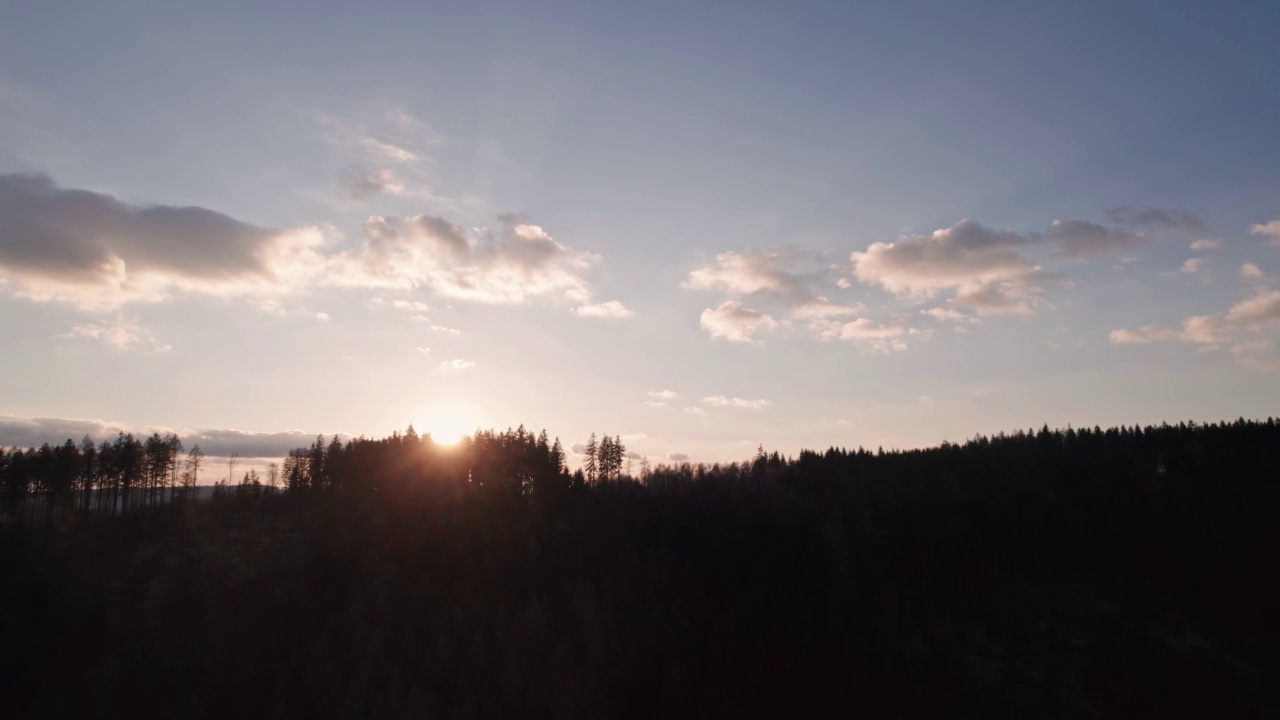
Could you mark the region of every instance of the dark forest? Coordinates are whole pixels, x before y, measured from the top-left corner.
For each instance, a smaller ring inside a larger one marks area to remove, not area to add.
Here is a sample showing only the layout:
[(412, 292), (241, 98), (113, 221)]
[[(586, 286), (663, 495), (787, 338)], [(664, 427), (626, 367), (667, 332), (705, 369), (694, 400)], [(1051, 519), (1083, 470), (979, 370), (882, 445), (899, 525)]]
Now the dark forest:
[[(745, 462), (628, 467), (620, 438), (593, 439), (580, 470), (569, 471), (560, 442), (528, 431), (478, 432), (453, 447), (409, 431), (379, 440), (318, 438), (263, 474), (209, 466), (202, 452), (174, 436), (74, 442), (0, 453), (0, 717), (388, 717), (392, 718), (909, 717), (1276, 717), (1280, 710), (1280, 522), (1280, 425), (1242, 419), (1235, 422), (1015, 432), (911, 451), (828, 449), (788, 457), (763, 449)], [(197, 492), (203, 480), (227, 476), (209, 493)]]

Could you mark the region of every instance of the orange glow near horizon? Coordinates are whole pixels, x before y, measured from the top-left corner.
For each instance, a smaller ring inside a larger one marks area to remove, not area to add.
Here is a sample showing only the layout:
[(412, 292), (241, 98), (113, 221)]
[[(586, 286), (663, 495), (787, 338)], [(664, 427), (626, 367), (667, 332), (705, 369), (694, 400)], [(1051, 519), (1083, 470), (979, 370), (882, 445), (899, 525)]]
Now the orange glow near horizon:
[(419, 434), (430, 434), (435, 442), (442, 445), (455, 445), (464, 437), (474, 432), (480, 425), (480, 415), (474, 406), (463, 402), (450, 400), (436, 402), (426, 405), (414, 414), (414, 426)]

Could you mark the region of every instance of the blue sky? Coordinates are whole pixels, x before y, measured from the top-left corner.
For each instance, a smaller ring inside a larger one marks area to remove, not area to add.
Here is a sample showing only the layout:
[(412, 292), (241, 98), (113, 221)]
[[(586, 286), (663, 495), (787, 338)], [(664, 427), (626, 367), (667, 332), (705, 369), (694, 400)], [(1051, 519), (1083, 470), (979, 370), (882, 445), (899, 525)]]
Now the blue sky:
[(649, 459), (739, 460), (761, 443), (786, 452), (827, 445), (913, 447), (1019, 427), (1268, 416), (1277, 408), (1280, 247), (1280, 7), (1263, 3), (896, 3), (696, 4), (495, 3), (204, 7), (120, 3), (93, 9), (36, 2), (0, 7), (0, 324), (8, 348), (1, 354), (0, 445), (123, 429), (175, 428), (221, 451), (263, 456), (315, 432), (380, 435), (409, 424), (444, 437), (482, 426), (543, 426), (572, 446), (593, 431), (616, 434)]

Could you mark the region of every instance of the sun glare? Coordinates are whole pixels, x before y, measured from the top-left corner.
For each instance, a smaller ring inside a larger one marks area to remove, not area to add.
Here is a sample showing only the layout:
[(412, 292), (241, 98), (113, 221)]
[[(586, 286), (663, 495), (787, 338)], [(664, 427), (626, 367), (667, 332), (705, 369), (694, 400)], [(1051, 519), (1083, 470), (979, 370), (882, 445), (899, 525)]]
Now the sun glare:
[(458, 402), (445, 401), (431, 404), (424, 407), (415, 416), (415, 427), (421, 435), (429, 433), (437, 443), (449, 445), (456, 444), (465, 436), (472, 434), (480, 424), (479, 413), (472, 406)]

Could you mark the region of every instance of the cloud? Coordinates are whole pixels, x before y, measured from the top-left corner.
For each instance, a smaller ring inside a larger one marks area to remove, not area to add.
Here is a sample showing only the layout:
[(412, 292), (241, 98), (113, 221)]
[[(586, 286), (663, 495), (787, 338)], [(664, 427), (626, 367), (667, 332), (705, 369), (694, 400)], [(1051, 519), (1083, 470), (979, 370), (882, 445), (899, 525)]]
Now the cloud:
[(751, 409), (761, 409), (772, 405), (772, 401), (765, 399), (758, 399), (752, 400), (734, 397), (730, 398), (722, 395), (704, 397), (700, 402), (715, 407), (729, 407)]
[(1254, 280), (1263, 279), (1265, 275), (1256, 264), (1250, 263), (1246, 263), (1240, 267), (1240, 274), (1242, 278)]
[(829, 323), (819, 337), (825, 340), (837, 340), (862, 345), (871, 350), (884, 353), (908, 349), (901, 337), (911, 332), (901, 325), (878, 323), (868, 318), (860, 318), (850, 322), (844, 323), (836, 321)]
[(684, 286), (688, 289), (719, 290), (738, 295), (758, 293), (769, 293), (780, 296), (792, 296), (807, 300), (808, 294), (804, 279), (788, 270), (799, 254), (792, 252), (775, 252), (767, 254), (752, 248), (741, 252), (727, 252), (719, 254), (712, 265), (692, 271)]
[(904, 328), (900, 326), (880, 324), (867, 318), (860, 318), (842, 326), (840, 335), (840, 339), (848, 341), (876, 340), (897, 337), (905, 332)]
[(850, 255), (854, 276), (861, 282), (880, 287), (900, 297), (918, 301), (931, 298), (944, 291), (963, 291), (971, 293), (995, 283), (1005, 284), (1010, 292), (1030, 293), (1047, 274), (1020, 252), (1034, 239), (1006, 230), (991, 229), (971, 220), (962, 220), (949, 228), (936, 230), (932, 234), (905, 236), (893, 243), (875, 242), (864, 251), (855, 251)]
[(652, 397), (667, 399), (672, 399), (678, 397), (680, 393), (670, 390), (662, 390), (660, 391), (649, 391), (647, 394)]
[(1241, 331), (1255, 332), (1260, 331), (1280, 320), (1280, 290), (1273, 291), (1263, 290), (1252, 297), (1235, 304), (1225, 312), (1187, 317), (1177, 328), (1145, 326), (1136, 330), (1121, 329), (1112, 331), (1109, 336), (1111, 343), (1117, 345), (1154, 343), (1174, 340), (1202, 345), (1212, 349), (1221, 343), (1233, 341)]
[(573, 308), (572, 312), (582, 317), (603, 318), (626, 318), (631, 317), (635, 314), (620, 302), (615, 300), (602, 303), (590, 305), (585, 305)]
[(433, 350), (429, 347), (421, 347), (421, 346), (414, 349), (419, 353), (425, 355), (429, 355)]
[(469, 369), (475, 366), (476, 362), (472, 360), (460, 359), (454, 359), (452, 360), (444, 361), (440, 364), (442, 368), (452, 370), (464, 370)]
[(667, 460), (674, 462), (686, 462), (690, 460), (690, 455), (686, 453), (672, 452), (668, 452), (666, 456)]
[(1185, 261), (1181, 268), (1181, 272), (1188, 274), (1194, 274), (1199, 272), (1207, 266), (1210, 262), (1210, 258), (1200, 257), (1192, 258)]
[(940, 321), (953, 321), (958, 322), (970, 319), (967, 315), (949, 307), (936, 307), (919, 311), (923, 315), (929, 316)]
[(1257, 372), (1270, 373), (1280, 372), (1280, 353), (1276, 353), (1276, 343), (1269, 340), (1256, 340), (1234, 344), (1229, 351), (1245, 366)]
[(651, 407), (660, 408), (664, 408), (668, 406), (668, 402), (658, 401), (644, 401), (644, 404)]
[(177, 291), (225, 295), (278, 292), (280, 286), (295, 278), (298, 269), (316, 265), (324, 238), (316, 228), (281, 231), (257, 227), (201, 207), (135, 206), (101, 193), (60, 188), (45, 176), (0, 174), (0, 278), (10, 281), (17, 296), (41, 302), (66, 302), (85, 309), (112, 309), (129, 302), (156, 302)]
[(357, 251), (343, 253), (331, 259), (332, 281), (337, 284), (410, 289), (426, 288), (445, 296), (497, 304), (523, 303), (539, 297), (585, 302), (589, 296), (588, 283), (580, 274), (600, 258), (595, 255), (576, 251), (554, 240), (542, 227), (503, 218), (503, 226), (495, 231), (484, 229), (470, 232), (440, 217), (420, 215), (403, 218), (373, 216), (363, 224), (364, 245)]
[[(37, 447), (46, 442), (52, 444), (65, 442), (68, 438), (78, 441), (86, 435), (96, 442), (112, 439), (120, 432), (131, 433), (137, 436), (174, 433), (178, 435), (188, 451), (197, 443), (208, 457), (227, 457), (234, 451), (244, 458), (277, 458), (285, 456), (293, 448), (311, 445), (318, 433), (295, 430), (279, 432), (254, 432), (231, 429), (197, 429), (131, 425), (127, 423), (94, 419), (27, 417), (0, 414), (0, 447)], [(349, 435), (339, 434), (342, 439), (349, 439)]]
[(1195, 241), (1190, 244), (1190, 248), (1194, 251), (1206, 251), (1219, 249), (1223, 242), (1219, 239), (1201, 239)]
[(1205, 223), (1202, 218), (1190, 212), (1179, 210), (1167, 211), (1149, 207), (1137, 208), (1122, 206), (1106, 212), (1107, 219), (1120, 225), (1145, 228), (1153, 230), (1169, 230), (1195, 232), (1205, 230)]
[(867, 309), (860, 303), (844, 304), (834, 303), (827, 298), (819, 296), (803, 302), (792, 309), (791, 317), (802, 320), (824, 320), (841, 317), (856, 316)]
[(640, 441), (648, 439), (647, 435), (643, 433), (632, 433), (621, 435), (622, 439), (629, 441)]
[(1264, 292), (1246, 300), (1240, 302), (1230, 308), (1225, 316), (1226, 321), (1233, 326), (1247, 327), (1254, 328), (1280, 319), (1280, 290)]
[(441, 137), (421, 121), (402, 111), (397, 111), (380, 118), (367, 118), (362, 122), (350, 122), (330, 116), (323, 116), (318, 119), (325, 130), (325, 137), (330, 143), (347, 149), (367, 160), (375, 162), (390, 162), (409, 166), (420, 165), (430, 160), (420, 146), (439, 143)]
[(394, 308), (407, 311), (420, 312), (429, 312), (433, 309), (425, 303), (418, 301), (395, 300), (391, 304)]
[(684, 407), (683, 411), (689, 414), (698, 416), (705, 415), (706, 411), (702, 408), (695, 406)]
[(778, 326), (778, 322), (772, 317), (759, 311), (745, 307), (740, 301), (730, 300), (713, 309), (704, 310), (700, 318), (700, 326), (707, 331), (712, 339), (722, 338), (732, 342), (751, 343), (756, 332), (772, 330)]
[(1252, 234), (1265, 236), (1271, 238), (1264, 243), (1270, 247), (1280, 248), (1280, 219), (1275, 219), (1263, 224), (1256, 224), (1252, 226), (1251, 231)]
[(948, 302), (954, 305), (975, 310), (980, 315), (1015, 314), (1026, 315), (1031, 313), (1031, 309), (1024, 297), (1024, 292), (1015, 286), (1002, 284), (993, 284), (982, 286), (962, 289)]
[[(808, 328), (815, 333), (821, 331), (823, 324), (833, 318), (854, 316), (866, 309), (859, 303), (843, 304), (817, 294), (812, 288), (822, 282), (829, 282), (832, 271), (839, 271), (839, 267), (804, 273), (793, 270), (793, 265), (818, 258), (818, 254), (791, 249), (770, 252), (748, 249), (740, 252), (730, 251), (717, 255), (714, 263), (691, 272), (683, 288), (695, 290), (715, 290), (727, 293), (732, 297), (749, 295), (773, 305), (792, 318), (809, 323)], [(746, 309), (739, 301), (730, 300), (716, 309), (703, 312), (702, 325), (713, 338), (720, 337), (739, 342), (750, 342), (756, 330), (776, 328), (776, 320), (762, 311)], [(836, 285), (846, 289), (850, 284), (842, 278), (838, 278)]]
[(102, 343), (119, 351), (138, 351), (156, 354), (163, 354), (171, 351), (171, 346), (158, 341), (153, 333), (140, 327), (136, 322), (118, 316), (93, 323), (75, 325), (64, 337), (91, 339)]
[(1054, 252), (1056, 256), (1074, 260), (1089, 260), (1114, 252), (1132, 251), (1147, 241), (1143, 235), (1116, 228), (1111, 228), (1085, 221), (1073, 220), (1054, 220), (1047, 231), (1045, 237), (1058, 245)]
[(1135, 330), (1121, 329), (1110, 331), (1109, 340), (1112, 344), (1120, 345), (1131, 344), (1147, 344), (1172, 340), (1178, 337), (1178, 332), (1172, 329), (1154, 326), (1145, 326)]
[(349, 166), (342, 172), (339, 182), (339, 186), (345, 196), (353, 200), (367, 200), (381, 194), (396, 195), (403, 195), (407, 191), (404, 182), (398, 179), (392, 170), (384, 168), (370, 171), (358, 166)]

